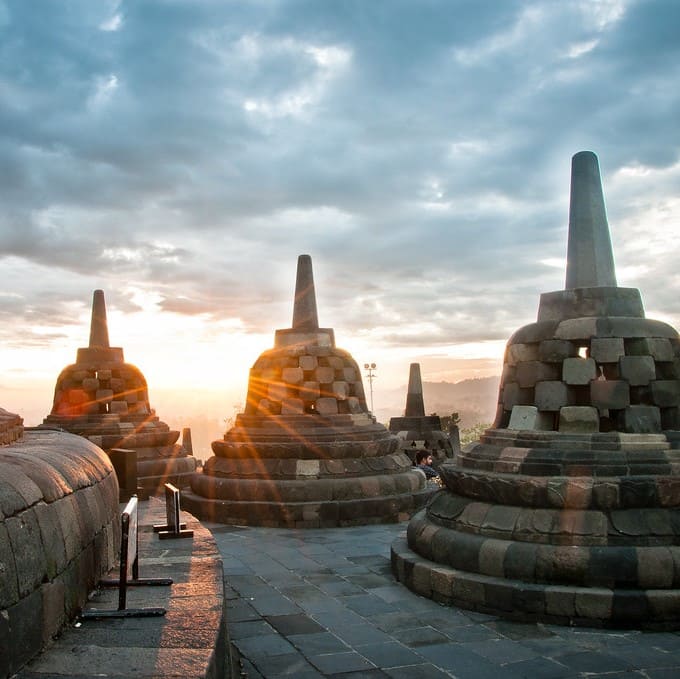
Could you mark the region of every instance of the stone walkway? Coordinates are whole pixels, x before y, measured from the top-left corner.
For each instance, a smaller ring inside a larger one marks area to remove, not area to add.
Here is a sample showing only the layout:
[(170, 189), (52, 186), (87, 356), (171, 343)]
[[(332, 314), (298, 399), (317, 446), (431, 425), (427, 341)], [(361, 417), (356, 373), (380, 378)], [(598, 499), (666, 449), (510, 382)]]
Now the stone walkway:
[(240, 651), (245, 672), (250, 679), (281, 677), (308, 679), (315, 677), (387, 677), (408, 679), (450, 677), (469, 679), (528, 677), (532, 679), (574, 677), (677, 679), (680, 675), (680, 633), (644, 633), (636, 631), (607, 631), (514, 623), (487, 615), (446, 607), (416, 595), (392, 579), (388, 550), (392, 541), (405, 532), (406, 524), (320, 530), (297, 530), (235, 527), (204, 523), (212, 531), (224, 561), (228, 627), (232, 642)]

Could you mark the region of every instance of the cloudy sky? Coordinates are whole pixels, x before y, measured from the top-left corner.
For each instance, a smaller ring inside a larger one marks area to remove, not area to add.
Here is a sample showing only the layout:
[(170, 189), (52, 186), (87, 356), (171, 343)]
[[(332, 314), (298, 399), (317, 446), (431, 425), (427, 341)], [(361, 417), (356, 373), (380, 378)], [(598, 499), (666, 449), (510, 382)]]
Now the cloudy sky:
[(424, 379), (452, 380), (498, 373), (504, 341), (518, 327), (535, 320), (539, 293), (563, 288), (571, 155), (586, 148), (598, 153), (620, 285), (641, 288), (648, 315), (680, 326), (680, 39), (680, 3), (675, 1), (323, 0), (0, 0), (0, 406), (22, 413), (22, 389), (42, 389), (46, 411), (57, 374), (87, 342), (92, 290), (106, 290), (111, 341), (144, 371), (152, 388), (242, 390), (256, 354), (272, 345), (274, 328), (290, 326), (297, 255), (313, 255), (320, 323), (335, 328), (338, 345), (352, 351), (359, 362), (377, 362), (380, 389), (406, 383), (409, 361), (421, 361)]

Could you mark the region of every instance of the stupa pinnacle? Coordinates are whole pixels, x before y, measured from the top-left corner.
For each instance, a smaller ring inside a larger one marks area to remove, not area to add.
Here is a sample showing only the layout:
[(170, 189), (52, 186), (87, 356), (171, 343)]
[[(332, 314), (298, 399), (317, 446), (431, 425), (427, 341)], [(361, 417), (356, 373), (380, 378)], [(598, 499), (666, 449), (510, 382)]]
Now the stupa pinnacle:
[(424, 397), (420, 367), (420, 363), (411, 363), (409, 373), (409, 378), (404, 416), (391, 418), (389, 425), (389, 430), (397, 435), (402, 442), (402, 449), (414, 463), (417, 450), (427, 450), (433, 457), (435, 465), (452, 456), (453, 452), (460, 446), (456, 426), (454, 431), (456, 435), (454, 440), (442, 430), (441, 419), (438, 415), (425, 415)]
[(409, 458), (399, 451), (399, 440), (376, 421), (367, 408), (359, 367), (348, 352), (336, 348), (333, 329), (319, 327), (311, 262), (309, 255), (300, 255), (298, 262), (292, 327), (275, 331), (275, 347), (262, 353), (251, 368), (245, 408), (222, 439), (211, 444), (215, 455), (205, 463), (203, 473), (193, 474), (190, 491), (183, 494), (183, 506), (200, 517), (228, 523), (298, 527), (338, 526), (403, 520), (428, 498), (424, 476), (412, 468)]
[(596, 626), (680, 627), (680, 431), (680, 337), (667, 323), (645, 319), (639, 290), (617, 286), (596, 156), (588, 151), (573, 157), (566, 289), (541, 295), (537, 322), (518, 329), (507, 342), (495, 425), (439, 469), (446, 487), (409, 523), (408, 540), (393, 544), (393, 563), (398, 579), (420, 593), (453, 604), (517, 618)]
[(161, 421), (150, 406), (146, 379), (137, 367), (124, 362), (123, 348), (110, 346), (104, 291), (95, 289), (93, 296), (89, 346), (77, 349), (76, 363), (64, 368), (58, 378), (55, 388), (52, 412), (44, 419), (42, 426), (46, 428), (57, 427), (85, 437), (108, 452), (115, 448), (134, 449), (137, 453), (138, 484), (147, 489), (159, 488), (167, 481), (184, 486), (196, 466), (196, 460), (178, 442), (179, 432), (170, 430), (168, 425)]

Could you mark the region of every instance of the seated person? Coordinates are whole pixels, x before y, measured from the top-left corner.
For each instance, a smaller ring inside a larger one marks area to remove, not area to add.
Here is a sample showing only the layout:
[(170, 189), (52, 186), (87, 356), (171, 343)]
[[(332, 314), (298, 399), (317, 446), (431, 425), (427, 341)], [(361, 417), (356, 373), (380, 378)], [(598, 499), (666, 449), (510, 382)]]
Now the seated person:
[(439, 476), (438, 472), (432, 467), (433, 459), (431, 454), (426, 450), (419, 450), (416, 454), (416, 467), (422, 470), (425, 474), (427, 479), (432, 479)]

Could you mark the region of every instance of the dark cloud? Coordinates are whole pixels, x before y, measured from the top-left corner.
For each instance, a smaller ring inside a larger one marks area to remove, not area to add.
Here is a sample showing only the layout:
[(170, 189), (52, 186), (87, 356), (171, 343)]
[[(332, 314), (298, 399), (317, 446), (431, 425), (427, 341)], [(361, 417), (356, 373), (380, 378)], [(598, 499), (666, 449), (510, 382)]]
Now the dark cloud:
[[(669, 206), (679, 187), (680, 44), (674, 34), (680, 8), (674, 1), (592, 3), (364, 0), (322, 3), (311, 0), (88, 2), (84, 0), (53, 0), (40, 3), (0, 3), (0, 257), (21, 261), (25, 276), (5, 281), (0, 311), (29, 323), (31, 309), (47, 327), (73, 324), (89, 303), (92, 288), (106, 287), (108, 302), (125, 313), (139, 310), (132, 287), (155, 292), (164, 311), (216, 320), (240, 319), (245, 329), (266, 332), (289, 322), (297, 254), (308, 251), (314, 258), (321, 318), (345, 334), (380, 327), (385, 344), (409, 346), (504, 338), (535, 315), (539, 292), (561, 288), (565, 272), (544, 262), (565, 257), (570, 155), (586, 147), (600, 154), (615, 244), (622, 266), (642, 265), (637, 281), (652, 305), (680, 318), (673, 250), (655, 256), (628, 245), (638, 237), (631, 215), (648, 216), (666, 206), (669, 227), (679, 210)], [(619, 183), (618, 171), (638, 164), (659, 172), (656, 183)], [(49, 305), (38, 301), (49, 291)]]

